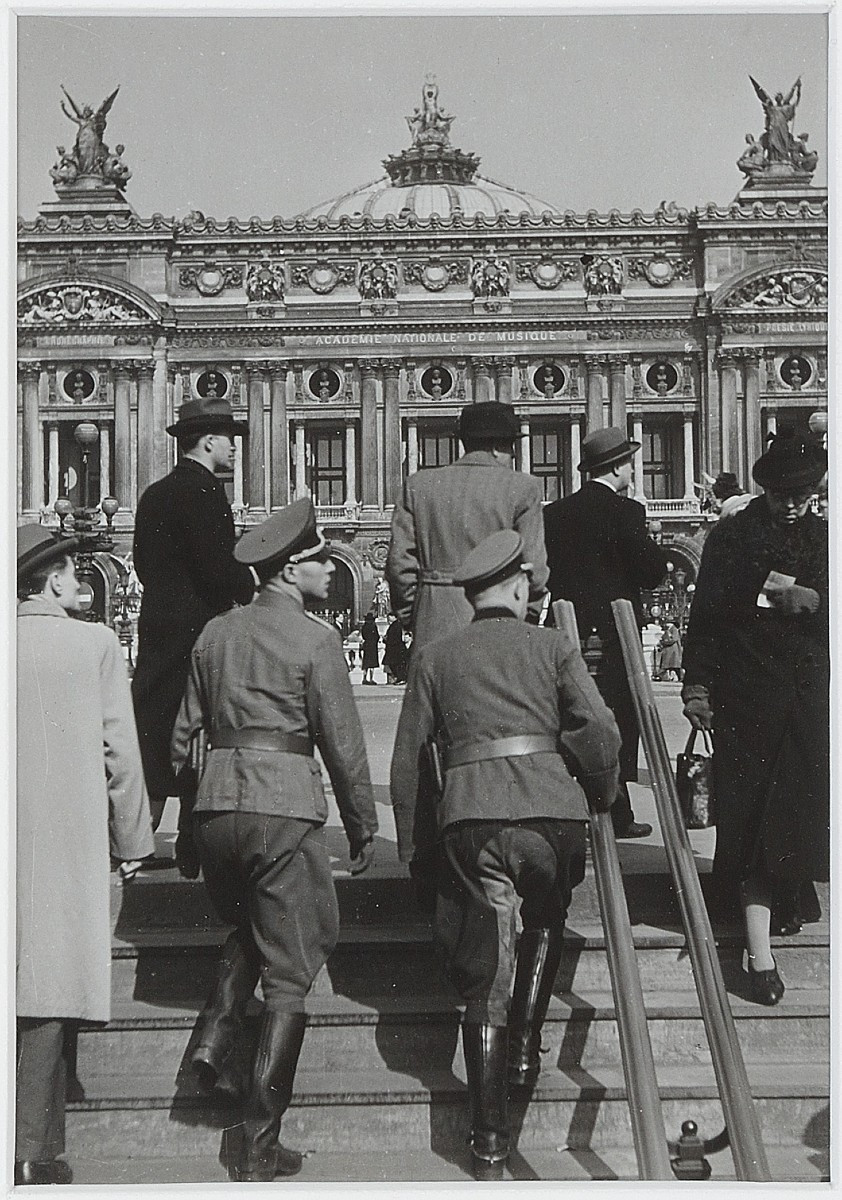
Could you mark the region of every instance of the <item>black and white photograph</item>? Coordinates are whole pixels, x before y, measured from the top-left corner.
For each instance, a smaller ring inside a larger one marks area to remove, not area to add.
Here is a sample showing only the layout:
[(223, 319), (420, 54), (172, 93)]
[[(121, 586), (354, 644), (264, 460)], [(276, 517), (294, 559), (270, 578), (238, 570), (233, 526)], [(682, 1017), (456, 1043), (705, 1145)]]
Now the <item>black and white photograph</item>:
[(9, 603), (7, 1184), (103, 1188), (270, 1184), (478, 1187), (486, 1183), (836, 1184), (831, 1109), (831, 709), (833, 467), (833, 261), (835, 14), (828, 4), (774, 5), (733, 7), (358, 8), (9, 8), (9, 296), (15, 271), (16, 411), (7, 418), (9, 535), (16, 534), (17, 605)]

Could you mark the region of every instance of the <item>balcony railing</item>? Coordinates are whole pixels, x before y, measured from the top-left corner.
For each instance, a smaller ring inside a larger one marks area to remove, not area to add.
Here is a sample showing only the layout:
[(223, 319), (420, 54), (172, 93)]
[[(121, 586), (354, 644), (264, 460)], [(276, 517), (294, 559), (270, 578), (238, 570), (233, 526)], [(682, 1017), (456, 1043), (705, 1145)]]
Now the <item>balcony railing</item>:
[(685, 497), (681, 498), (653, 499), (646, 498), (644, 502), (648, 518), (668, 518), (698, 516), (701, 512), (699, 499), (695, 497)]
[(321, 523), (332, 522), (360, 522), (360, 503), (350, 503), (341, 505), (316, 506), (316, 513), (317, 521)]

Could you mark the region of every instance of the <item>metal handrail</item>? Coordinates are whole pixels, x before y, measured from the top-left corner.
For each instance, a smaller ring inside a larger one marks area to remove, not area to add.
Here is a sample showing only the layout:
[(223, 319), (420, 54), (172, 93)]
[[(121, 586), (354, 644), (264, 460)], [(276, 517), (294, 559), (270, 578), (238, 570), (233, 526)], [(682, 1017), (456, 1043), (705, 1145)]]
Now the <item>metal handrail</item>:
[(672, 768), (644, 659), (633, 606), (629, 600), (614, 600), (612, 606), (654, 793), (659, 821), (680, 910), (727, 1129), (738, 1180), (772, 1181), (756, 1112), (693, 855), (681, 813)]
[[(673, 1179), (639, 972), (610, 813), (591, 813), (590, 832), (595, 878), (605, 939), (635, 1150), (640, 1179)], [(558, 600), (553, 605), (556, 626), (566, 632), (576, 646), (580, 645), (574, 606), (569, 600)]]

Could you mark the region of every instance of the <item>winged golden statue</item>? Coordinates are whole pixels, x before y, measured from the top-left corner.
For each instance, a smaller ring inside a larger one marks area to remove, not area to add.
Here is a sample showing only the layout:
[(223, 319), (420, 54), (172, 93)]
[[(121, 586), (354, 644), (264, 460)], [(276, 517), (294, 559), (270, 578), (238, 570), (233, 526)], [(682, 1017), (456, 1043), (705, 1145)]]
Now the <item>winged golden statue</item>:
[(95, 112), (87, 103), (80, 109), (62, 84), (61, 89), (71, 106), (72, 112), (61, 102), (62, 111), (78, 127), (73, 153), (80, 175), (102, 174), (102, 168), (109, 151), (103, 140), (108, 114), (119, 91), (119, 85), (102, 103)]

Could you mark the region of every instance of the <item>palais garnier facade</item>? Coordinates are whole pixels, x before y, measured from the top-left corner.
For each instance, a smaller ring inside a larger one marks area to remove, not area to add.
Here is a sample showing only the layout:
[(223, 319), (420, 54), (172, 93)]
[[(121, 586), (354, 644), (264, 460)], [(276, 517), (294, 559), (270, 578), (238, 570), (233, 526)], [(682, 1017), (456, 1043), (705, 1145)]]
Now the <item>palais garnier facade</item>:
[(524, 432), (517, 466), (540, 477), (548, 501), (577, 488), (581, 439), (599, 425), (618, 424), (643, 445), (635, 465), (635, 491), (679, 566), (694, 576), (707, 525), (698, 486), (724, 469), (751, 489), (750, 465), (780, 421), (802, 424), (827, 406), (827, 193), (810, 184), (816, 156), (793, 137), (788, 160), (755, 144), (739, 161), (747, 179), (732, 203), (705, 203), (689, 211), (664, 202), (653, 212), (572, 212), (481, 175), (479, 156), (455, 148), (435, 83), (428, 79), (410, 124), (412, 146), (384, 160), (385, 175), (295, 217), (213, 219), (197, 211), (182, 219), (137, 215), (126, 198), (128, 171), (118, 153), (82, 171), (65, 153), (52, 172), (55, 194), (34, 220), (18, 220), (18, 519), (58, 523), (52, 507), (58, 496), (77, 504), (115, 496), (118, 553), (129, 553), (138, 496), (173, 465), (175, 444), (165, 431), (181, 403), (195, 394), (225, 395), (247, 427), (229, 489), (238, 525), (247, 525), (308, 492), (334, 544), (337, 565), (335, 605), (356, 620), (369, 604), (386, 558), (391, 510), (407, 474), (450, 462), (457, 455), (456, 418), (463, 404), (495, 398), (515, 405)]

